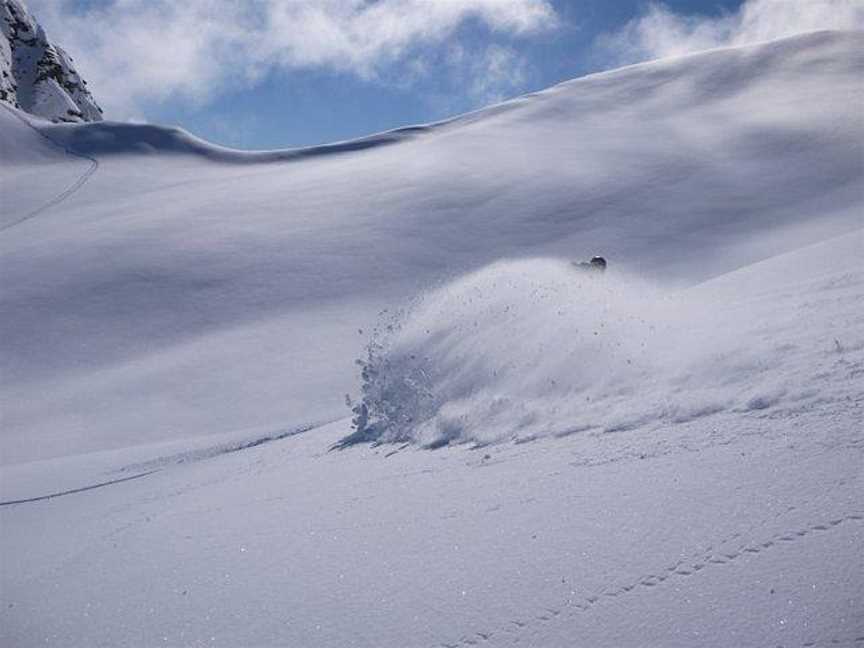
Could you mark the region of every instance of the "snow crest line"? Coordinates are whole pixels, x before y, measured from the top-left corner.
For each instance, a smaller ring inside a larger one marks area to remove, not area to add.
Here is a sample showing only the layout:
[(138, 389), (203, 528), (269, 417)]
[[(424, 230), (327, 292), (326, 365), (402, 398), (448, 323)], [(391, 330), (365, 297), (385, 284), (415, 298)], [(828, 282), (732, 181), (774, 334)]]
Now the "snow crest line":
[(110, 485), (137, 479), (138, 479), (160, 471), (157, 469), (131, 476), (107, 481), (78, 488), (35, 497), (16, 500), (4, 501), (0, 502), (0, 506), (7, 506), (17, 504), (27, 503), (45, 500), (104, 487)]
[(325, 423), (310, 423), (274, 434), (232, 443), (224, 444), (206, 448), (196, 451), (191, 451), (125, 466), (119, 470), (125, 471), (137, 469), (143, 471), (134, 475), (123, 477), (73, 489), (30, 498), (25, 498), (16, 500), (0, 501), (0, 506), (5, 506), (42, 501), (62, 496), (86, 491), (141, 478), (161, 471), (166, 466), (173, 463), (182, 463), (198, 461), (245, 450), (307, 432), (320, 426)]
[(62, 150), (67, 155), (87, 160), (90, 164), (87, 170), (71, 185), (65, 190), (44, 204), (15, 221), (0, 226), (0, 232), (4, 231), (33, 218), (62, 202), (75, 193), (87, 182), (98, 169), (99, 163), (96, 158), (75, 152), (59, 144), (37, 128), (11, 108), (0, 102), (0, 104), (16, 118), (55, 147)]
[(160, 456), (153, 459), (123, 466), (119, 471), (144, 470), (152, 471), (173, 464), (191, 463), (249, 449), (304, 433), (330, 423), (337, 419), (321, 422), (313, 422), (273, 433), (244, 440), (218, 444), (199, 449), (180, 452), (173, 454)]
[[(743, 557), (758, 554), (774, 547), (799, 540), (815, 533), (825, 532), (844, 524), (864, 521), (864, 512), (838, 516), (822, 522), (815, 522), (784, 533), (774, 533), (768, 540), (739, 544), (735, 549), (723, 550), (710, 546), (702, 551), (692, 554), (689, 560), (681, 560), (655, 573), (645, 574), (626, 584), (618, 586), (612, 585), (580, 600), (568, 599), (558, 608), (545, 607), (538, 615), (511, 620), (496, 632), (486, 630), (469, 635), (464, 635), (456, 641), (438, 643), (437, 648), (462, 648), (490, 640), (496, 634), (514, 636), (534, 627), (551, 622), (562, 615), (569, 616), (589, 611), (594, 605), (644, 588), (649, 589), (660, 585), (672, 577), (688, 577), (707, 569), (727, 564)], [(814, 646), (817, 642), (803, 643), (803, 646)], [(741, 535), (734, 534), (719, 544)]]

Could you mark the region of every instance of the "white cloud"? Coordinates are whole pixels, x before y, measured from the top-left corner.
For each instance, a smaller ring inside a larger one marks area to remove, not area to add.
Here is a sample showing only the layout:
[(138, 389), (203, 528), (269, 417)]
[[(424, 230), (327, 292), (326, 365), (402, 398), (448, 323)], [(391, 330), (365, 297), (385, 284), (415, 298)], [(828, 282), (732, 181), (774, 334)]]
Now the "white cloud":
[(473, 60), (470, 73), (469, 95), (475, 105), (487, 105), (500, 102), (507, 98), (524, 85), (527, 78), (527, 64), (513, 48), (492, 44), (481, 55)]
[[(69, 51), (109, 117), (126, 118), (142, 114), (148, 104), (173, 99), (202, 104), (231, 87), (252, 85), (261, 76), (274, 69), (324, 68), (351, 73), (365, 79), (376, 79), (387, 66), (403, 65), (408, 76), (424, 68), (418, 50), (442, 45), (470, 20), (483, 25), (496, 40), (532, 35), (556, 27), (557, 16), (549, 0), (182, 0), (106, 0), (83, 10), (77, 0), (29, 0), (31, 9), (54, 41)], [(494, 62), (489, 68), (492, 74), (498, 72)]]
[(644, 15), (631, 21), (620, 30), (597, 39), (599, 48), (615, 65), (680, 55), (718, 47), (740, 45), (775, 39), (805, 32), (826, 29), (845, 30), (864, 29), (864, 0), (746, 0), (738, 11), (718, 17), (688, 16), (674, 13), (661, 3), (652, 3)]

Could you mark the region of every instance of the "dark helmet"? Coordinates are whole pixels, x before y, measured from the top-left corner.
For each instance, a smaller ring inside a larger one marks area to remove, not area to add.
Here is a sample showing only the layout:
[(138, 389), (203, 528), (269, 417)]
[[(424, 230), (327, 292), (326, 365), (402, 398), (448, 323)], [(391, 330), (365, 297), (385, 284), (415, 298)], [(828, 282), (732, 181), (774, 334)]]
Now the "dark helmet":
[(605, 270), (607, 264), (606, 259), (600, 256), (595, 256), (591, 258), (590, 263), (594, 268), (601, 270)]

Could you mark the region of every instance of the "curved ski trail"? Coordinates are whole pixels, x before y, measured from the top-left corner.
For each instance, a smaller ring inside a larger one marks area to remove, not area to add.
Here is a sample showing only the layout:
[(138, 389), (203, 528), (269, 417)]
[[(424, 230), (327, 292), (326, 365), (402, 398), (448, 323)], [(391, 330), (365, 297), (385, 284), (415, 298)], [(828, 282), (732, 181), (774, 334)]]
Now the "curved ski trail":
[(65, 200), (82, 188), (98, 169), (99, 163), (97, 159), (93, 157), (74, 152), (56, 142), (10, 108), (0, 103), (7, 110), (16, 118), (43, 138), (56, 148), (60, 149), (67, 155), (88, 161), (89, 165), (82, 175), (66, 189), (58, 194), (48, 201), (15, 221), (0, 226), (0, 232), (4, 231), (21, 224), (41, 214)]

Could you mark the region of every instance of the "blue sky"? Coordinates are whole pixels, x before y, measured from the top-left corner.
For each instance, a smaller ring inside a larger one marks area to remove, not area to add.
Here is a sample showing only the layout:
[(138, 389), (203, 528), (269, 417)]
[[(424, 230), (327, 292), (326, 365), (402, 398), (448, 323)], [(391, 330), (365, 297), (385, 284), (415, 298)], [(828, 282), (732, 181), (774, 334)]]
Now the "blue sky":
[[(460, 67), (448, 68), (442, 64), (408, 83), (400, 82), (405, 62), (394, 63), (384, 73), (384, 78), (362, 79), (352, 73), (327, 70), (272, 71), (251, 92), (243, 90), (226, 94), (202, 109), (171, 102), (148, 114), (156, 121), (179, 123), (212, 141), (244, 148), (299, 146), (346, 139), (405, 125), (430, 122), (475, 109), (491, 102), (523, 94), (615, 65), (592, 48), (596, 36), (619, 28), (645, 8), (643, 0), (585, 0), (578, 2), (559, 0), (553, 4), (560, 21), (556, 27), (522, 37), (494, 33), (476, 21), (463, 24), (451, 38), (453, 42), (469, 43), (473, 53), (495, 44), (515, 51), (523, 63), (522, 75), (479, 96), (464, 86), (471, 85), (470, 74)], [(686, 11), (713, 14), (739, 6), (741, 0), (681, 0), (667, 5)], [(447, 43), (426, 46), (422, 54), (434, 60), (446, 55)]]
[(843, 27), (862, 18), (848, 0), (686, 0), (651, 2), (639, 0), (184, 0), (30, 0), (29, 7), (46, 28), (49, 37), (69, 51), (108, 118), (176, 124), (212, 142), (247, 149), (295, 147), (347, 139), (405, 125), (434, 121), (621, 64), (784, 35), (819, 27)]

